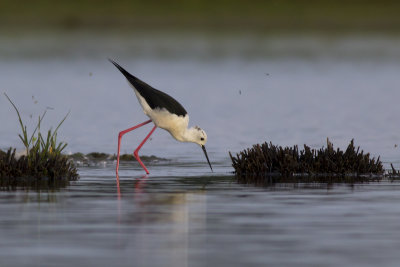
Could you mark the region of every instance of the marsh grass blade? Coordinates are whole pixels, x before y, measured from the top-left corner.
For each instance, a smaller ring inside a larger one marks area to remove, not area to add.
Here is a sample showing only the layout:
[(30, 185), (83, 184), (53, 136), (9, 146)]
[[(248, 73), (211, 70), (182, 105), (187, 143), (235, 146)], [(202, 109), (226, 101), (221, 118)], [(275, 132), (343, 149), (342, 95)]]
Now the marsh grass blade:
[(63, 142), (57, 143), (57, 132), (60, 127), (64, 122), (70, 113), (70, 110), (59, 123), (53, 132), (52, 129), (48, 130), (46, 138), (41, 134), (41, 124), (45, 116), (47, 111), (45, 110), (41, 116), (39, 114), (38, 122), (31, 136), (28, 139), (28, 133), (26, 125), (25, 126), (23, 122), (19, 110), (5, 92), (4, 94), (11, 104), (15, 110), (17, 114), (19, 122), (22, 132), (22, 134), (19, 134), (19, 138), (20, 138), (25, 147), (28, 159), (34, 160), (36, 157), (36, 155), (40, 155), (42, 159), (47, 157), (49, 154), (53, 154), (58, 155), (64, 150), (67, 145), (68, 144)]

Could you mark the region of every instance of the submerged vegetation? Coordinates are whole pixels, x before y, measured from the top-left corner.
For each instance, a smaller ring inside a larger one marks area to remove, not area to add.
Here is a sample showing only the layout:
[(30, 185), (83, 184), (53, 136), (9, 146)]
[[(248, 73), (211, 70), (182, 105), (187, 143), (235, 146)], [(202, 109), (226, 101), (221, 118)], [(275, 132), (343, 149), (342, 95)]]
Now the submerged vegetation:
[(59, 128), (68, 116), (66, 115), (54, 130), (51, 129), (47, 131), (47, 135), (43, 135), (41, 131), (41, 123), (46, 114), (46, 110), (38, 119), (38, 122), (32, 134), (28, 136), (28, 131), (22, 120), (17, 107), (5, 93), (5, 95), (17, 113), (22, 133), (19, 136), (26, 150), (19, 156), (16, 155), (16, 150), (11, 148), (6, 152), (0, 151), (0, 172), (1, 186), (10, 185), (18, 185), (27, 181), (31, 184), (34, 182), (41, 182), (54, 183), (58, 181), (66, 181), (77, 180), (79, 176), (73, 163), (66, 156), (61, 153), (67, 145), (66, 143), (57, 141), (57, 133)]
[[(79, 153), (75, 153), (67, 156), (74, 161), (76, 165), (81, 166), (104, 166), (110, 164), (114, 164), (117, 159), (116, 154), (110, 154), (99, 152), (92, 152), (87, 154)], [(159, 157), (153, 155), (149, 156), (142, 155), (140, 159), (144, 162), (152, 163), (162, 161), (168, 161), (167, 159)], [(136, 160), (132, 154), (123, 154), (119, 156), (121, 162), (131, 162)]]
[(234, 157), (229, 153), (232, 161), (232, 165), (240, 182), (249, 183), (276, 182), (291, 182), (295, 181), (314, 182), (358, 182), (374, 180), (378, 180), (383, 177), (384, 169), (379, 157), (377, 159), (371, 158), (369, 153), (367, 153), (354, 146), (354, 140), (352, 140), (345, 151), (338, 149), (334, 149), (332, 144), (327, 139), (327, 148), (313, 149), (304, 144), (304, 149), (299, 150), (297, 145), (290, 147), (283, 147), (274, 145), (271, 143), (258, 144), (248, 149), (241, 152)]

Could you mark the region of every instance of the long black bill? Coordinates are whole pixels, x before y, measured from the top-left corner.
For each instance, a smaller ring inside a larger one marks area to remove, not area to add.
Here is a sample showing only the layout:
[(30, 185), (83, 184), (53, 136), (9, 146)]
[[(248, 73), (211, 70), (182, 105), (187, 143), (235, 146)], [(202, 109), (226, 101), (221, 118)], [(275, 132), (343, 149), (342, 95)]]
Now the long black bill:
[(207, 154), (206, 149), (204, 145), (201, 145), (202, 148), (207, 160), (211, 170), (213, 173), (213, 170)]

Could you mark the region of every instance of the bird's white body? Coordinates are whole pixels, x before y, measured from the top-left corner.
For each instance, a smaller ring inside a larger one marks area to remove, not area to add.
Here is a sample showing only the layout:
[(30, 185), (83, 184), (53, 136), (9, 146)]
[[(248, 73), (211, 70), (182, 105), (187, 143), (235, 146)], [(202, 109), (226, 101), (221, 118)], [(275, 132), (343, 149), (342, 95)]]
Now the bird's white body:
[(197, 127), (188, 128), (189, 119), (189, 115), (181, 116), (176, 115), (169, 112), (164, 108), (160, 109), (152, 109), (145, 100), (135, 88), (131, 85), (137, 97), (139, 102), (143, 108), (143, 112), (150, 118), (157, 127), (167, 130), (176, 140), (183, 142), (193, 142), (197, 143), (201, 139), (197, 138), (199, 134), (198, 131), (200, 130), (203, 137), (204, 144), (207, 140), (207, 136), (204, 131)]

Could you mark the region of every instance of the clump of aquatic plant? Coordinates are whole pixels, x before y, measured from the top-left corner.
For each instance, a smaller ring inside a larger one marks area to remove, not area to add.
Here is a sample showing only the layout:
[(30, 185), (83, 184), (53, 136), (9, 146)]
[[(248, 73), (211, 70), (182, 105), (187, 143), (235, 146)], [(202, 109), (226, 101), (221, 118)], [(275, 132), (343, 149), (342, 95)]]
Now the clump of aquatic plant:
[(6, 97), (12, 105), (16, 112), (18, 116), (19, 123), (23, 134), (19, 134), (19, 137), (25, 147), (26, 155), (30, 154), (31, 151), (34, 156), (38, 153), (42, 157), (48, 154), (54, 154), (58, 155), (64, 150), (67, 144), (63, 142), (57, 142), (57, 134), (58, 130), (65, 120), (69, 114), (68, 112), (66, 115), (57, 126), (55, 130), (49, 129), (47, 132), (47, 136), (43, 136), (41, 132), (41, 123), (46, 114), (47, 110), (45, 110), (41, 116), (39, 116), (37, 125), (32, 134), (29, 137), (26, 125), (24, 125), (22, 120), (18, 109), (8, 96), (8, 95), (4, 93)]
[(304, 149), (299, 150), (297, 145), (290, 147), (283, 147), (274, 145), (271, 143), (258, 144), (239, 153), (235, 157), (230, 153), (232, 164), (239, 181), (246, 182), (264, 181), (267, 176), (270, 181), (293, 181), (293, 176), (297, 179), (300, 177), (308, 177), (306, 181), (327, 181), (334, 182), (357, 181), (365, 180), (372, 175), (375, 178), (383, 176), (384, 169), (379, 157), (377, 159), (371, 158), (369, 153), (364, 153), (358, 146), (357, 150), (352, 139), (345, 152), (339, 149), (334, 149), (332, 144), (327, 139), (327, 148), (313, 149), (304, 144)]
[(15, 154), (15, 148), (9, 148), (7, 152), (0, 152), (0, 187), (32, 186), (67, 185), (68, 181), (78, 180), (79, 176), (74, 164), (65, 155), (59, 154), (52, 154), (44, 159), (37, 153), (35, 156), (31, 151), (28, 156), (22, 156), (17, 158)]
[(16, 158), (15, 149), (10, 148), (7, 152), (0, 153), (0, 178), (21, 177), (29, 177), (37, 179), (46, 179), (50, 181), (63, 179), (72, 180), (76, 180), (78, 175), (75, 167), (62, 152), (68, 144), (57, 140), (57, 134), (58, 130), (69, 114), (64, 117), (54, 130), (50, 129), (47, 131), (47, 135), (43, 135), (41, 129), (41, 123), (46, 114), (46, 110), (38, 119), (38, 122), (32, 134), (30, 136), (26, 126), (23, 122), (18, 109), (8, 96), (4, 94), (16, 111), (21, 129), (19, 136), (25, 148), (25, 154)]

